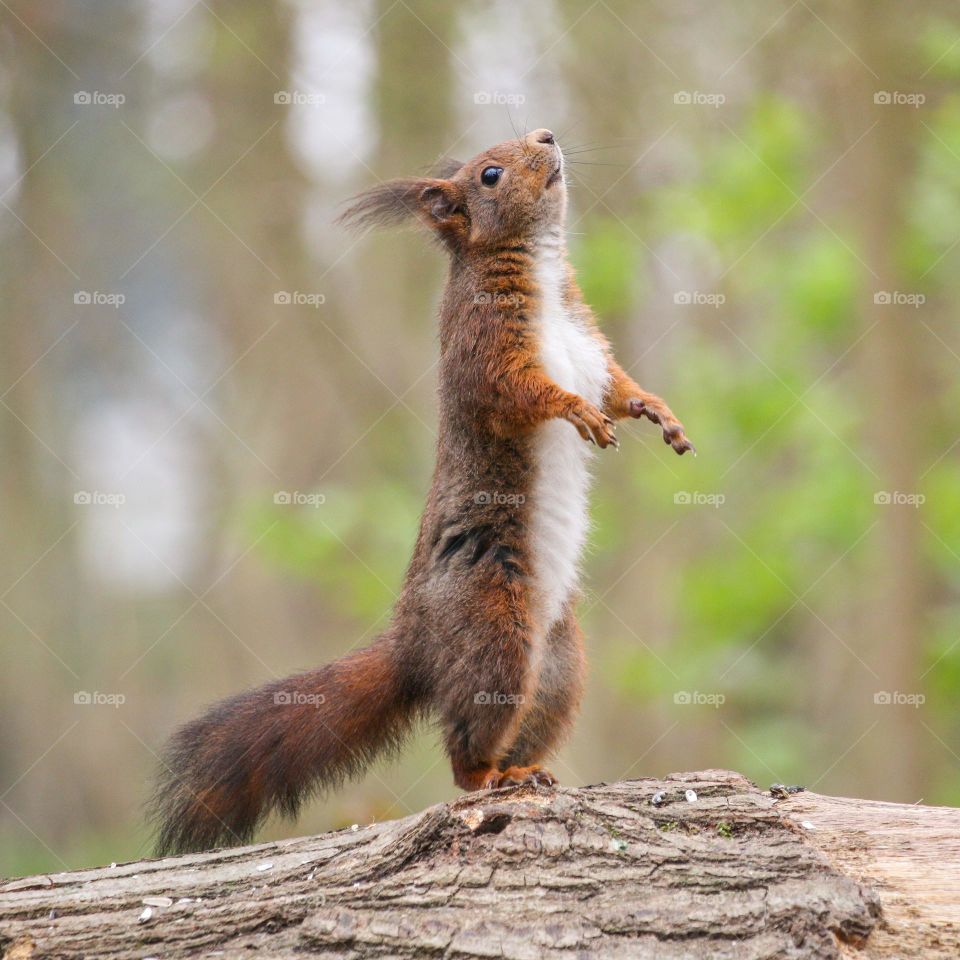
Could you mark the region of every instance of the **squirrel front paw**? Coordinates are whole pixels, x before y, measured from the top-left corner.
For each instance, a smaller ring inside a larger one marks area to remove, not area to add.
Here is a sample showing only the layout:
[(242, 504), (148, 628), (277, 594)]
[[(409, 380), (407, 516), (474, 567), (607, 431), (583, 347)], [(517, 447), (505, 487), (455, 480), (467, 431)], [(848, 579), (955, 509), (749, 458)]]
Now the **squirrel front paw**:
[(614, 422), (599, 409), (581, 398), (565, 412), (564, 418), (574, 425), (583, 439), (604, 448), (611, 446), (618, 448), (619, 444), (614, 432)]
[(628, 406), (630, 416), (636, 419), (645, 417), (662, 428), (664, 442), (672, 447), (680, 455), (689, 450), (696, 456), (696, 449), (685, 435), (683, 426), (664, 403), (631, 399)]

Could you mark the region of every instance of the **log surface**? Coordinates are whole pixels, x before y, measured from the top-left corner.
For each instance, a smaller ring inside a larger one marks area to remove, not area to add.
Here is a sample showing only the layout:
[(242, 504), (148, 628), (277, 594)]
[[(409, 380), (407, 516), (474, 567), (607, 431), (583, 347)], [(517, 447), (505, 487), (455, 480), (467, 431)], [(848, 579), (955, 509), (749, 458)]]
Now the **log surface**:
[(581, 788), (518, 788), (462, 797), (409, 817), (295, 840), (0, 882), (0, 945), (4, 959), (67, 958), (291, 957), (315, 954), (327, 957), (468, 957), (753, 958), (960, 956), (956, 891), (939, 885), (929, 858), (920, 877), (911, 875), (911, 857), (901, 843), (909, 835), (913, 852), (924, 850), (926, 823), (957, 854), (960, 812), (803, 795), (779, 801), (734, 772), (706, 771)]
[(960, 958), (960, 809), (888, 803), (803, 793), (783, 801), (778, 809), (795, 822), (806, 824), (806, 836), (840, 871), (877, 891), (883, 907), (883, 921), (869, 938), (866, 955), (871, 958)]

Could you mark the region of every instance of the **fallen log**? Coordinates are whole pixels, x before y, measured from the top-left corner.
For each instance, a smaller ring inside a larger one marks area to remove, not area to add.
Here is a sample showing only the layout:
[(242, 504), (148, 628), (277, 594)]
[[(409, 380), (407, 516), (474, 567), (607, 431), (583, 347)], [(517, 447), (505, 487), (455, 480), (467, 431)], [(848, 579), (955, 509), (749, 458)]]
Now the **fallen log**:
[(0, 945), (4, 959), (69, 958), (289, 957), (316, 954), (328, 957), (510, 957), (711, 958), (960, 957), (960, 811), (760, 790), (735, 772), (706, 771), (578, 788), (517, 788), (467, 795), (401, 820), (362, 825), (319, 836), (0, 882)]

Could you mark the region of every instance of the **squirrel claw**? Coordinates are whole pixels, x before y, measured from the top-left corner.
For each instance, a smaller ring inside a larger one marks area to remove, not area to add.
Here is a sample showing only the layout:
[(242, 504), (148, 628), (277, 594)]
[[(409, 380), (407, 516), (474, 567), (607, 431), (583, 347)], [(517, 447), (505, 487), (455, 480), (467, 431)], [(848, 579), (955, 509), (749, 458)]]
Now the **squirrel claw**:
[(668, 408), (660, 400), (655, 401), (662, 405), (662, 409), (658, 409), (635, 397), (628, 402), (628, 414), (635, 419), (645, 417), (655, 424), (661, 426), (664, 443), (671, 446), (679, 456), (689, 449), (696, 457), (696, 450), (692, 443), (685, 437), (683, 425), (673, 417)]
[(682, 425), (678, 423), (668, 428), (664, 428), (663, 434), (664, 442), (671, 446), (679, 456), (688, 450), (692, 451), (695, 457), (696, 453), (695, 447), (685, 436)]
[(582, 438), (603, 448), (610, 446), (618, 447), (618, 443), (614, 433), (614, 424), (612, 420), (586, 401), (582, 401), (565, 414), (565, 418), (574, 425)]
[(545, 786), (555, 786), (558, 782), (556, 777), (546, 769), (537, 765), (527, 766), (510, 766), (490, 777), (485, 785), (489, 789), (495, 789), (505, 787), (526, 785)]

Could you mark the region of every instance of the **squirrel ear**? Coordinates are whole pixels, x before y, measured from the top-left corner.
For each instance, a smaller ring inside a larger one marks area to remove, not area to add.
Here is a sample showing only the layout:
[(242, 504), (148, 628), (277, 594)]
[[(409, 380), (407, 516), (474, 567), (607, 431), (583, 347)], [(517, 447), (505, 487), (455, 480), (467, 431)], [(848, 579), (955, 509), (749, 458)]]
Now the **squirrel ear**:
[(352, 202), (337, 219), (339, 223), (352, 227), (362, 228), (397, 225), (416, 217), (435, 228), (449, 226), (457, 213), (463, 211), (463, 200), (461, 191), (453, 182), (443, 179), (409, 178), (386, 181), (355, 197)]
[(462, 195), (460, 191), (454, 184), (447, 180), (434, 180), (424, 187), (420, 194), (419, 200), (423, 211), (432, 222), (438, 226), (446, 223), (462, 211)]

